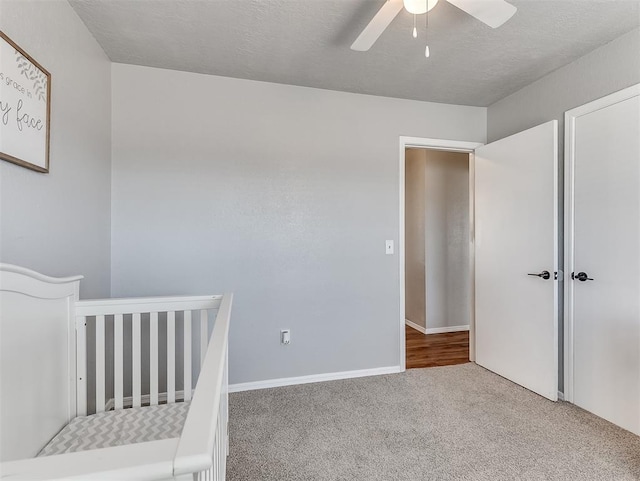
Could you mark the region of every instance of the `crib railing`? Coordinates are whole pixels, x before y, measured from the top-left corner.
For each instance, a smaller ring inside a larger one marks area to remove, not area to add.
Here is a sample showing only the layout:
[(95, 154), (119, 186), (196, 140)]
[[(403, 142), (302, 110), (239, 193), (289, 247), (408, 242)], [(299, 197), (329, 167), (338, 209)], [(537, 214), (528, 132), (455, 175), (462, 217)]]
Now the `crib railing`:
[(221, 481), (225, 480), (226, 458), (228, 451), (228, 342), (229, 324), (232, 301), (232, 295), (226, 293), (221, 302), (202, 368), (203, 375), (199, 378), (195, 397), (192, 401), (174, 459), (174, 478), (195, 473), (193, 481)]
[[(224, 296), (201, 296), (197, 297), (161, 297), (78, 301), (76, 307), (77, 415), (84, 415), (93, 412), (174, 402), (178, 400), (191, 401), (193, 388), (205, 361), (209, 339), (209, 326), (215, 312), (221, 305)], [(87, 409), (90, 403), (96, 404), (94, 409)], [(175, 367), (181, 363), (180, 373)], [(89, 393), (89, 379), (93, 385)]]

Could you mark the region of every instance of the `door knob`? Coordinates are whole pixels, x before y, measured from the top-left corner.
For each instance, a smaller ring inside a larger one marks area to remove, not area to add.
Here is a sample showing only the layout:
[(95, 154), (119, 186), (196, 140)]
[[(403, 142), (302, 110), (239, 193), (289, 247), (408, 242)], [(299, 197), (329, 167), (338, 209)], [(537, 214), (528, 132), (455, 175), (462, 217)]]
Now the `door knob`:
[(583, 272), (580, 272), (576, 274), (574, 273), (572, 273), (571, 278), (575, 280), (580, 280), (578, 281), (584, 282), (588, 280), (594, 280), (591, 278), (589, 278), (587, 273)]
[(527, 274), (530, 276), (536, 276), (541, 278), (545, 280), (547, 280), (551, 278), (551, 275), (549, 271), (545, 270), (540, 273), (536, 274), (532, 273)]

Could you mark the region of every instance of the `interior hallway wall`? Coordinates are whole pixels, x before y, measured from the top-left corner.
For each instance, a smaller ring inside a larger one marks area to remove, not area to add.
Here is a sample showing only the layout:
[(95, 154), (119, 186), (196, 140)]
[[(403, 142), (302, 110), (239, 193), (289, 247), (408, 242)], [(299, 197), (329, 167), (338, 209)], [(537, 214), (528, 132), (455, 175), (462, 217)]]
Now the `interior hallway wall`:
[(111, 176), (111, 72), (109, 59), (66, 0), (35, 1), (31, 0), (0, 0), (0, 29), (51, 73), (50, 170), (48, 174), (40, 173), (0, 160), (0, 261), (19, 265), (53, 276), (85, 275), (80, 287), (81, 298), (110, 297), (111, 214), (110, 210)]
[(406, 319), (426, 330), (426, 297), (425, 244), (426, 200), (425, 186), (426, 150), (407, 148), (405, 152), (405, 315)]
[(469, 154), (463, 153), (425, 150), (425, 165), (426, 217), (425, 225), (426, 265), (426, 305), (427, 329), (443, 328), (469, 325), (471, 306), (469, 255)]
[[(486, 134), (486, 109), (378, 97), (135, 66), (116, 64), (112, 66), (113, 104), (113, 218), (112, 287), (114, 296), (236, 292), (230, 335), (230, 379), (234, 383), (366, 369), (395, 368), (400, 364), (400, 308), (398, 255), (385, 255), (385, 239), (399, 239), (399, 139), (400, 135), (484, 142)], [(291, 328), (291, 345), (281, 346), (279, 334), (282, 328)]]

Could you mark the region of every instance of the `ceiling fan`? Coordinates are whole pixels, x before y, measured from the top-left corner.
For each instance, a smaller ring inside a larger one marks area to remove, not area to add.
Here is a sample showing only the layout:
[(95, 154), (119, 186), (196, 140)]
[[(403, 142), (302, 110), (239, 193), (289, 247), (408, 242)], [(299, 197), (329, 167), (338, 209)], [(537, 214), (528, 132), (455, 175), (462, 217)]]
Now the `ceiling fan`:
[[(436, 6), (438, 0), (387, 0), (382, 7), (353, 43), (350, 49), (358, 51), (368, 51), (392, 21), (404, 7), (408, 12), (417, 15), (426, 13)], [(502, 25), (514, 15), (517, 8), (503, 0), (445, 0), (491, 27), (496, 28)]]

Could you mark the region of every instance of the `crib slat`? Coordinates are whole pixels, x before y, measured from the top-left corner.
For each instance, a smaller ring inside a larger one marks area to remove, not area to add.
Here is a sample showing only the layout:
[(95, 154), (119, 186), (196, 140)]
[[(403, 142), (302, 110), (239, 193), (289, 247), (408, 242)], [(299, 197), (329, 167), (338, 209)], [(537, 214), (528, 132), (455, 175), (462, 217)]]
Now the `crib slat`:
[(105, 315), (100, 315), (96, 317), (95, 333), (96, 343), (95, 349), (96, 351), (96, 412), (104, 412), (105, 408)]
[(222, 418), (222, 414), (219, 419), (219, 430), (220, 436), (219, 434), (218, 455), (218, 466), (217, 466), (220, 479), (222, 479), (222, 472), (221, 468), (225, 462), (225, 453), (226, 449), (224, 435), (224, 424)]
[(219, 464), (219, 438), (217, 438), (215, 443), (215, 447), (213, 459), (213, 465), (211, 469), (212, 473), (212, 477), (214, 481), (219, 481), (219, 468), (218, 470)]
[(202, 367), (206, 353), (207, 349), (208, 341), (208, 314), (207, 310), (200, 310), (200, 330), (201, 328), (200, 337), (200, 366)]
[(175, 403), (175, 312), (171, 312), (167, 312), (167, 378), (166, 382), (167, 390), (167, 403)]
[(218, 420), (215, 440), (214, 459), (213, 470), (214, 480), (219, 481), (219, 474), (220, 452), (221, 443), (220, 430), (220, 420), (218, 416)]
[(116, 314), (114, 318), (114, 395), (115, 409), (123, 409), (123, 314)]
[(221, 402), (220, 410), (219, 423), (220, 428), (219, 449), (219, 468), (218, 468), (220, 475), (221, 479), (223, 479), (222, 475), (223, 471), (222, 468), (225, 464), (226, 460), (226, 424), (224, 421), (224, 411), (225, 411), (223, 403)]
[(86, 324), (86, 320), (85, 316), (76, 316), (76, 348), (77, 352), (76, 361), (76, 370), (77, 382), (76, 386), (77, 392), (77, 402), (76, 407), (78, 416), (85, 416), (87, 413), (87, 401), (88, 395), (86, 378), (87, 377)]
[(218, 476), (222, 479), (221, 475), (222, 471), (220, 469), (224, 462), (224, 458), (225, 456), (224, 452), (226, 448), (225, 449), (224, 430), (224, 425), (222, 417), (222, 406), (221, 404), (220, 416), (219, 414), (218, 423), (219, 434), (218, 441), (218, 464), (216, 467), (218, 472)]
[(229, 454), (229, 433), (228, 429), (229, 415), (229, 397), (228, 393), (229, 365), (229, 351), (227, 347), (225, 354), (224, 369), (223, 387), (222, 396), (222, 401), (224, 404), (224, 414), (223, 418), (224, 426), (224, 431), (225, 447), (224, 454), (226, 463), (226, 458)]
[(134, 313), (132, 319), (132, 394), (133, 398), (132, 403), (133, 407), (141, 407), (141, 334), (141, 317), (140, 313)]
[(158, 313), (153, 311), (150, 315), (150, 405), (158, 405)]
[(183, 330), (184, 344), (183, 350), (184, 358), (184, 364), (183, 368), (184, 376), (183, 388), (184, 392), (184, 400), (187, 401), (191, 400), (192, 382), (192, 354), (191, 341), (192, 343), (191, 335), (192, 337), (191, 322), (192, 314), (190, 310), (184, 311), (184, 326)]

